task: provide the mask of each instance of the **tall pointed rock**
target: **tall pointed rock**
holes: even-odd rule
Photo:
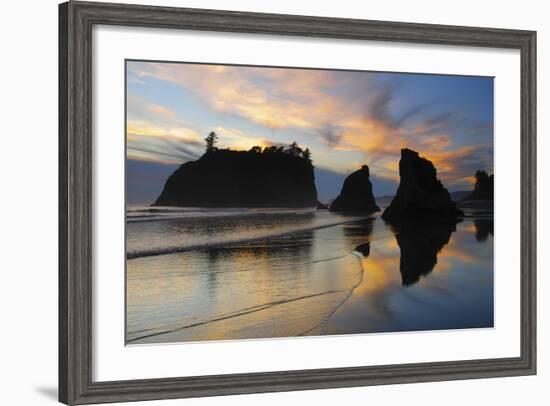
[[[337,212],[369,212],[367,213],[375,212],[380,210],[375,201],[372,191],[372,185],[370,181],[370,172],[368,166],[364,165],[358,170],[349,175],[345,180],[340,194],[332,203],[330,207],[330,211]]]
[[[399,165],[400,183],[395,197],[383,213],[382,218],[391,223],[397,223],[403,220],[425,216],[441,216],[450,219],[461,217],[463,213],[452,200],[448,191],[438,179],[436,170],[432,162],[419,156],[417,152],[409,149],[402,149]]]

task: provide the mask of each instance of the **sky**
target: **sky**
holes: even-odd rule
[[[219,137],[218,147],[245,151],[254,146],[287,145],[294,141],[311,150],[320,200],[326,202],[336,197],[346,176],[365,164],[369,166],[375,196],[394,195],[399,182],[398,165],[401,148],[410,148],[432,161],[443,184],[451,191],[472,189],[476,170],[481,169],[493,174],[493,78],[483,77],[288,68],[135,61],[126,61],[127,95],[127,197],[129,203],[151,203],[161,191],[167,177],[181,164],[199,158],[205,150],[204,138],[213,130]]]

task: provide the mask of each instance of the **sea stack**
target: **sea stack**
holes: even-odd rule
[[[308,155],[297,148],[285,150],[275,147],[262,149],[258,147],[249,151],[215,150],[206,153],[197,160],[182,164],[167,180],[162,192],[153,205],[158,206],[207,207],[218,208],[316,207],[318,202],[314,176],[314,168]]]
[[[474,200],[478,200],[493,201],[494,197],[494,175],[489,175],[486,171],[482,170],[478,170],[475,174],[476,181],[473,192],[464,199],[465,201]]]
[[[380,210],[375,201],[372,191],[372,185],[370,181],[370,172],[368,166],[364,165],[358,170],[349,175],[345,180],[340,194],[332,203],[330,207],[330,211],[335,212],[355,212],[372,213]]]
[[[443,217],[450,220],[463,216],[463,212],[457,208],[456,204],[452,200],[448,191],[437,178],[437,172],[432,162],[419,156],[417,152],[409,149],[402,149],[399,165],[400,183],[395,197],[383,213],[382,218],[391,223],[398,223],[404,220],[415,219],[421,217],[434,216]]]

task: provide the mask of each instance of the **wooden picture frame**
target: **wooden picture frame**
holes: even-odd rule
[[[131,401],[344,387],[536,374],[536,85],[536,32],[527,31],[313,17],[100,3],[71,2],[59,5],[59,401],[68,404]],[[516,358],[509,358],[324,369],[122,381],[96,382],[92,381],[92,245],[91,224],[92,152],[92,35],[92,27],[97,24],[124,26],[164,28],[315,37],[517,49],[521,56],[521,340],[521,355]]]

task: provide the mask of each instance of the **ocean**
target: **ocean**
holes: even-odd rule
[[[493,326],[493,214],[470,210],[457,226],[437,223],[419,223],[397,229],[385,223],[379,213],[369,216],[344,215],[310,209],[216,209],[129,207],[127,211],[126,338],[127,345],[175,342],[222,340],[468,328],[489,328]]]

